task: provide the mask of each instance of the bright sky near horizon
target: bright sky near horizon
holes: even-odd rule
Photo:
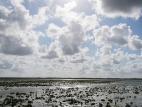
[[[92,77],[97,78],[104,77],[125,77],[132,78],[130,77],[138,78],[142,77],[142,8],[142,0],[0,0],[0,77]]]

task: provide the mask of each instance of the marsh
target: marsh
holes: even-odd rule
[[[140,79],[57,79],[35,78],[31,78],[27,79],[19,78],[15,79],[15,78],[5,81],[2,77],[0,84],[1,82],[0,91],[0,105],[3,106],[13,106],[44,107],[48,107],[53,106],[62,107],[79,107],[86,107],[84,106],[91,107],[117,107],[121,106],[123,107],[127,106],[136,107],[134,106],[141,107],[142,105],[142,80]]]

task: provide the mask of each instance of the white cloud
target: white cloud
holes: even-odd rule
[[[57,51],[50,50],[52,51],[49,51],[47,55],[43,56],[41,56],[41,58],[46,59],[51,59],[58,58],[58,56],[56,52]]]
[[[63,9],[61,6],[57,5],[56,8],[56,14],[54,14],[58,17],[62,17],[68,14],[69,11],[70,13],[70,9],[71,10],[77,6],[76,2],[72,1],[73,2],[70,2],[66,4],[65,3]]]
[[[0,28],[3,28],[1,29],[0,30],[0,36],[1,40],[0,45],[0,52],[4,54],[15,55],[27,55],[31,54],[36,53],[38,48],[39,48],[38,38],[39,36],[43,36],[44,34],[41,32],[33,30],[34,27],[46,23],[44,22],[48,19],[47,16],[48,7],[43,7],[39,8],[38,12],[39,13],[33,16],[30,15],[29,10],[26,9],[23,5],[23,0],[11,0],[10,2],[13,6],[13,8],[6,9],[6,7],[0,6]]]
[[[99,26],[99,20],[97,16],[97,15],[94,14],[89,16],[87,15],[83,18],[81,23],[85,31],[93,30],[94,29]]]
[[[48,6],[44,6],[46,7],[42,7],[38,8],[38,13],[32,16],[32,23],[34,26],[38,26],[43,24],[48,20],[49,10]]]
[[[3,6],[0,6],[0,19],[6,19],[8,14],[9,14],[10,11]]]
[[[123,57],[124,59],[126,55],[125,55],[123,51],[118,51],[114,54],[112,54],[112,63],[115,64],[120,64],[120,63],[123,59]]]
[[[1,33],[0,37],[1,39],[0,42],[1,40],[0,45],[0,52],[5,54],[18,55],[27,55],[32,54],[36,52],[39,46],[38,41],[38,37],[40,34],[40,33],[33,31],[30,31],[26,32],[17,32],[17,35],[16,32],[11,32],[12,35],[9,36],[3,35]]]
[[[46,53],[47,51],[47,46],[45,45],[41,45],[39,48],[38,52],[42,53]]]
[[[22,64],[18,64],[14,66],[11,70],[11,71],[20,73],[24,73],[27,68],[25,68],[27,67],[22,65]]]
[[[114,51],[113,53],[112,48],[112,46],[107,44],[108,45],[105,45],[99,49],[97,50],[95,54],[97,55],[95,56],[100,58],[96,61],[93,62],[96,62],[92,64],[93,68],[97,69],[97,71],[103,71],[108,70],[106,71],[112,70],[110,69],[117,65],[122,63],[120,62],[125,58],[127,54],[120,50]]]
[[[57,4],[56,9],[55,16],[61,18],[62,21],[66,23],[69,23],[73,21],[74,19],[74,21],[81,17],[82,16],[78,15],[78,13],[70,11],[78,5],[73,1],[71,2],[70,2],[66,4],[64,4],[64,7],[62,7],[58,5]]]
[[[97,17],[98,16],[94,14],[90,15],[85,15],[85,13],[81,12],[82,13],[78,13],[71,10],[73,9],[78,5],[74,2],[70,2],[66,4],[65,3],[64,7],[58,6],[57,4],[56,9],[55,16],[61,18],[61,19],[64,23],[69,24],[73,22],[71,21],[75,21],[80,23],[85,31],[88,31],[94,29],[99,26],[99,21],[101,20]]]
[[[41,25],[45,23],[48,19],[48,14],[49,10],[48,6],[38,8],[38,13],[32,16],[31,14],[30,16],[29,10],[28,10],[24,7],[22,3],[24,1],[22,0],[11,0],[11,2],[14,7],[15,8],[10,9],[6,9],[6,7],[0,6],[0,16],[1,16],[4,21],[5,19],[5,24],[9,26],[7,26],[8,29],[10,25],[10,28],[14,23],[14,28],[17,27],[17,23],[19,28],[20,27],[23,30],[33,28],[33,27]]]
[[[100,50],[103,56],[104,55],[111,55],[111,50],[112,46],[107,44],[108,45],[103,46],[105,47],[100,48]]]
[[[81,58],[74,59],[69,62],[73,63],[84,63],[84,62],[88,60],[86,59],[84,59],[83,57]]]
[[[1,48],[0,52],[5,54],[18,55],[28,55],[33,53],[33,51],[32,47],[27,46],[27,45],[22,43],[23,41],[22,42],[19,38],[19,40],[11,37],[12,38],[8,37],[3,38],[5,37],[1,37]]]
[[[5,72],[3,73],[0,72],[3,76],[7,74],[10,76],[36,76],[38,75],[45,76],[80,77],[100,77],[121,76],[129,74],[141,73],[141,60],[142,56],[135,54],[130,54],[126,53],[125,49],[129,47],[130,49],[135,50],[142,50],[142,40],[137,36],[132,34],[130,27],[125,24],[121,24],[115,25],[111,27],[105,26],[100,27],[99,22],[101,21],[96,14],[91,14],[94,13],[90,10],[84,11],[89,5],[85,5],[84,9],[80,9],[79,2],[73,2],[64,1],[68,4],[59,3],[51,0],[51,4],[45,3],[45,0],[41,3],[45,6],[43,7],[38,7],[36,15],[36,10],[28,10],[26,5],[28,1],[18,0],[12,0],[8,3],[11,3],[11,7],[0,6],[0,70]],[[103,15],[110,17],[118,17],[118,16],[135,18],[135,19],[139,18],[137,11],[133,14],[132,10],[128,10],[128,13],[124,14],[125,12],[118,7],[113,10],[107,11],[106,6],[102,7],[103,4],[106,4],[106,2],[111,0],[102,0],[98,1],[96,0],[95,3],[103,3],[99,6],[96,6],[95,9],[102,8],[98,12]],[[89,56],[93,51],[94,53],[97,47],[96,56]],[[43,41],[43,38],[39,38],[39,36],[43,36],[47,39]],[[95,42],[94,48],[91,42],[95,39],[94,44]],[[39,0],[34,2],[38,5]],[[115,8],[111,6],[107,8]],[[131,11],[132,14],[127,14]],[[44,36],[44,32],[45,33],[47,37]],[[122,2],[121,0],[116,2]],[[129,9],[133,9],[128,6]],[[91,34],[93,29],[93,35]],[[129,60],[129,63],[125,62]],[[52,5],[54,7],[49,7]],[[28,5],[31,6],[31,4]]]
[[[107,17],[114,18],[119,17],[119,16],[127,18],[128,17],[138,19],[140,17],[142,13],[141,14],[142,10],[142,1],[140,0],[135,0],[137,1],[131,0],[89,0],[92,5],[93,5],[93,9],[99,14],[103,15]]]
[[[8,23],[14,23],[14,22],[18,24],[21,29],[25,29],[28,25],[30,23],[29,20],[30,17],[28,11],[21,8],[15,8],[13,11],[8,14],[7,19],[6,19]]]
[[[134,54],[128,54],[127,57],[128,60],[136,60],[138,57],[138,55]]]
[[[5,30],[4,31],[12,27],[16,27],[15,28],[19,27],[19,30],[24,30],[28,28],[29,28],[31,19],[31,16],[29,15],[29,11],[24,8],[16,7],[12,10],[9,10],[4,7],[0,6],[0,19],[1,23],[0,25],[4,28],[1,30]]]
[[[103,44],[110,43],[121,46],[123,46],[127,44],[130,36],[131,36],[131,31],[130,27],[125,24],[118,24],[120,25],[115,25],[111,27],[106,26],[102,26],[102,27],[93,31],[95,39],[95,44],[99,45]]]
[[[90,70],[90,66],[87,64],[83,64],[80,70],[79,71],[80,74],[84,74],[85,75],[91,73],[89,72]]]
[[[47,52],[42,54],[41,57],[43,59],[50,59],[59,58],[61,55],[61,50],[59,46],[59,42],[57,41],[55,41],[51,43],[47,50]],[[44,47],[44,51],[46,47],[47,48],[45,45]],[[42,47],[43,49],[43,46]]]
[[[123,68],[124,71],[123,72],[130,74],[141,74],[142,72],[142,64],[138,62],[135,63],[131,62],[127,62],[126,66],[124,67]]]
[[[14,66],[13,65],[11,62],[4,60],[2,60],[0,64],[0,69],[10,69]]]
[[[112,67],[112,63],[111,65],[110,60],[106,59],[107,60],[100,60],[93,63],[92,64],[91,66],[92,72],[98,73],[102,73],[103,76],[103,72],[104,73],[108,74]]]
[[[130,49],[135,50],[141,50],[142,48],[142,40],[138,38],[140,37],[136,35],[131,36],[133,35],[131,35],[132,33],[132,29],[131,31],[130,26],[128,26],[125,24],[118,24],[120,25],[115,25],[111,27],[106,26],[102,26],[102,27],[95,30],[93,32],[95,38],[95,42],[93,42],[97,45],[113,44],[117,45],[118,46],[124,46],[128,45]]]
[[[59,40],[60,41],[63,54],[68,55],[72,55],[80,52],[80,48],[81,44],[83,41],[84,35],[85,35],[81,25],[77,22],[75,22],[73,21],[70,25],[65,28],[66,30],[66,32],[64,34],[60,35]]]
[[[129,47],[134,50],[141,50],[142,48],[142,40],[138,38],[140,37],[136,35],[135,35],[131,37],[129,43]]]
[[[64,55],[73,55],[80,52],[81,50],[81,45],[84,41],[86,36],[85,31],[88,31],[94,29],[98,26],[99,26],[99,20],[97,16],[95,14],[91,15],[85,15],[85,13],[81,12],[82,13],[73,12],[73,9],[78,5],[74,2],[70,2],[66,4],[64,4],[64,7],[62,7],[58,5],[56,7],[55,15],[57,18],[61,18],[62,21],[67,25],[63,27],[62,28],[54,24],[50,24],[47,31],[47,36],[51,37],[52,38],[58,39],[61,45],[61,48]]]
[[[65,59],[63,58],[58,59],[59,62],[65,62]]]
[[[10,0],[10,3],[15,7],[23,7],[22,4],[24,1],[25,0]]]
[[[62,28],[61,28],[56,25],[52,23],[48,25],[47,34],[47,36],[52,38],[56,38],[60,36],[62,31]]]

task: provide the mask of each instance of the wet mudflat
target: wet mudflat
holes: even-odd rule
[[[107,107],[137,107],[141,107],[142,105],[142,80],[140,79],[57,79],[29,78],[25,79],[21,78],[1,78],[0,81],[0,106],[3,107]]]

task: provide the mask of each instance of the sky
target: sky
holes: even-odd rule
[[[108,78],[142,78],[142,0],[0,0],[0,77],[63,77]]]

